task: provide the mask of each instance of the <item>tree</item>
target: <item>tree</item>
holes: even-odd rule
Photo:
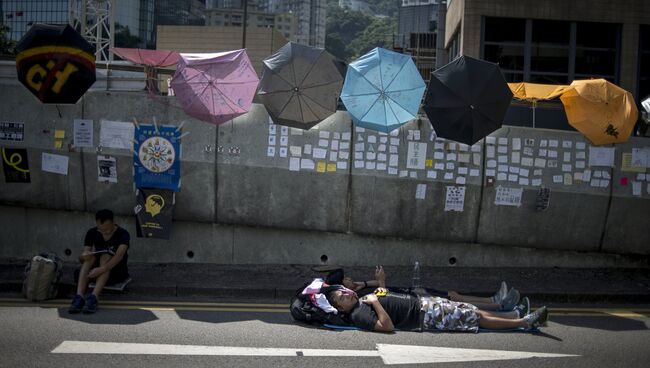
[[[137,48],[141,46],[142,42],[140,38],[136,36],[131,34],[128,26],[123,26],[117,23],[115,25],[115,38],[114,43],[116,47]]]
[[[375,18],[373,22],[357,37],[348,45],[347,50],[348,54],[353,58],[356,58],[366,53],[376,47],[381,47],[389,49],[392,48],[393,39],[392,38],[396,31],[396,24],[395,19],[386,17],[387,18]]]
[[[337,3],[330,2],[328,5],[326,25],[326,41],[325,48],[335,56],[345,61],[349,61],[351,56],[351,52],[346,45],[350,45],[364,30],[372,24],[374,18],[361,12],[353,11],[339,8]]]
[[[12,55],[12,56],[16,54],[15,48],[16,44],[15,42],[10,40],[8,34],[10,30],[9,26],[4,25],[0,25],[0,55]]]

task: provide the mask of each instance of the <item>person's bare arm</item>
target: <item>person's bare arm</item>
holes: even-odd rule
[[[363,303],[371,305],[377,315],[378,319],[374,327],[374,331],[383,332],[391,332],[394,330],[394,326],[390,317],[380,303],[377,297],[373,294],[369,294],[361,299]]]
[[[110,271],[114,267],[121,261],[125,254],[128,248],[128,246],[122,243],[118,248],[114,256],[112,256],[108,262],[102,266],[95,268],[91,270],[88,276],[90,278],[94,278],[99,276],[104,273]]]

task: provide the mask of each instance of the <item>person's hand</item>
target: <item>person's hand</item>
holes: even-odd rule
[[[349,289],[354,290],[357,288],[357,287],[353,280],[349,277],[344,277],[343,280],[343,286],[344,286]]]
[[[379,301],[376,295],[372,294],[369,294],[361,298],[361,301],[365,304],[372,304]]]
[[[84,250],[81,255],[83,257],[88,256],[92,254],[92,252],[88,250]]]
[[[95,278],[106,272],[106,268],[102,266],[99,267],[95,268],[94,268],[89,272],[88,277],[89,278]]]
[[[385,287],[385,281],[386,277],[382,266],[376,266],[375,274],[375,278],[379,283],[380,287]]]

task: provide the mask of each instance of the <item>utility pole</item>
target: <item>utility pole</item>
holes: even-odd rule
[[[243,0],[243,20],[242,45],[242,49],[246,49],[246,34],[247,26],[248,4],[248,0]]]

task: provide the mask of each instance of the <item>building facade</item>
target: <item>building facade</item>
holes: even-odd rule
[[[604,78],[617,84],[634,94],[637,99],[650,93],[650,50],[648,46],[648,26],[650,22],[650,6],[646,0],[622,0],[618,1],[590,0],[495,0],[491,1],[469,0],[453,0],[448,2],[445,44],[450,60],[462,54],[499,63],[507,80],[511,82],[523,81],[541,83],[569,83],[575,79]]]
[[[342,8],[346,8],[353,11],[369,12],[372,10],[371,9],[367,1],[359,0],[339,0],[339,7]]]
[[[295,32],[290,40],[299,43],[316,47],[324,48],[325,44],[326,16],[326,0],[259,0],[257,3],[258,8],[263,11],[277,13],[292,14],[296,21],[296,27]]]
[[[249,4],[247,12],[247,27],[270,28],[274,28],[290,40],[294,37],[297,29],[297,18],[291,13],[274,13],[259,10],[254,4]],[[241,6],[241,2],[235,1],[216,1],[213,3],[208,2],[206,12],[206,26],[210,26],[243,27],[244,10]],[[212,7],[216,5],[222,5],[227,6],[222,8]]]

